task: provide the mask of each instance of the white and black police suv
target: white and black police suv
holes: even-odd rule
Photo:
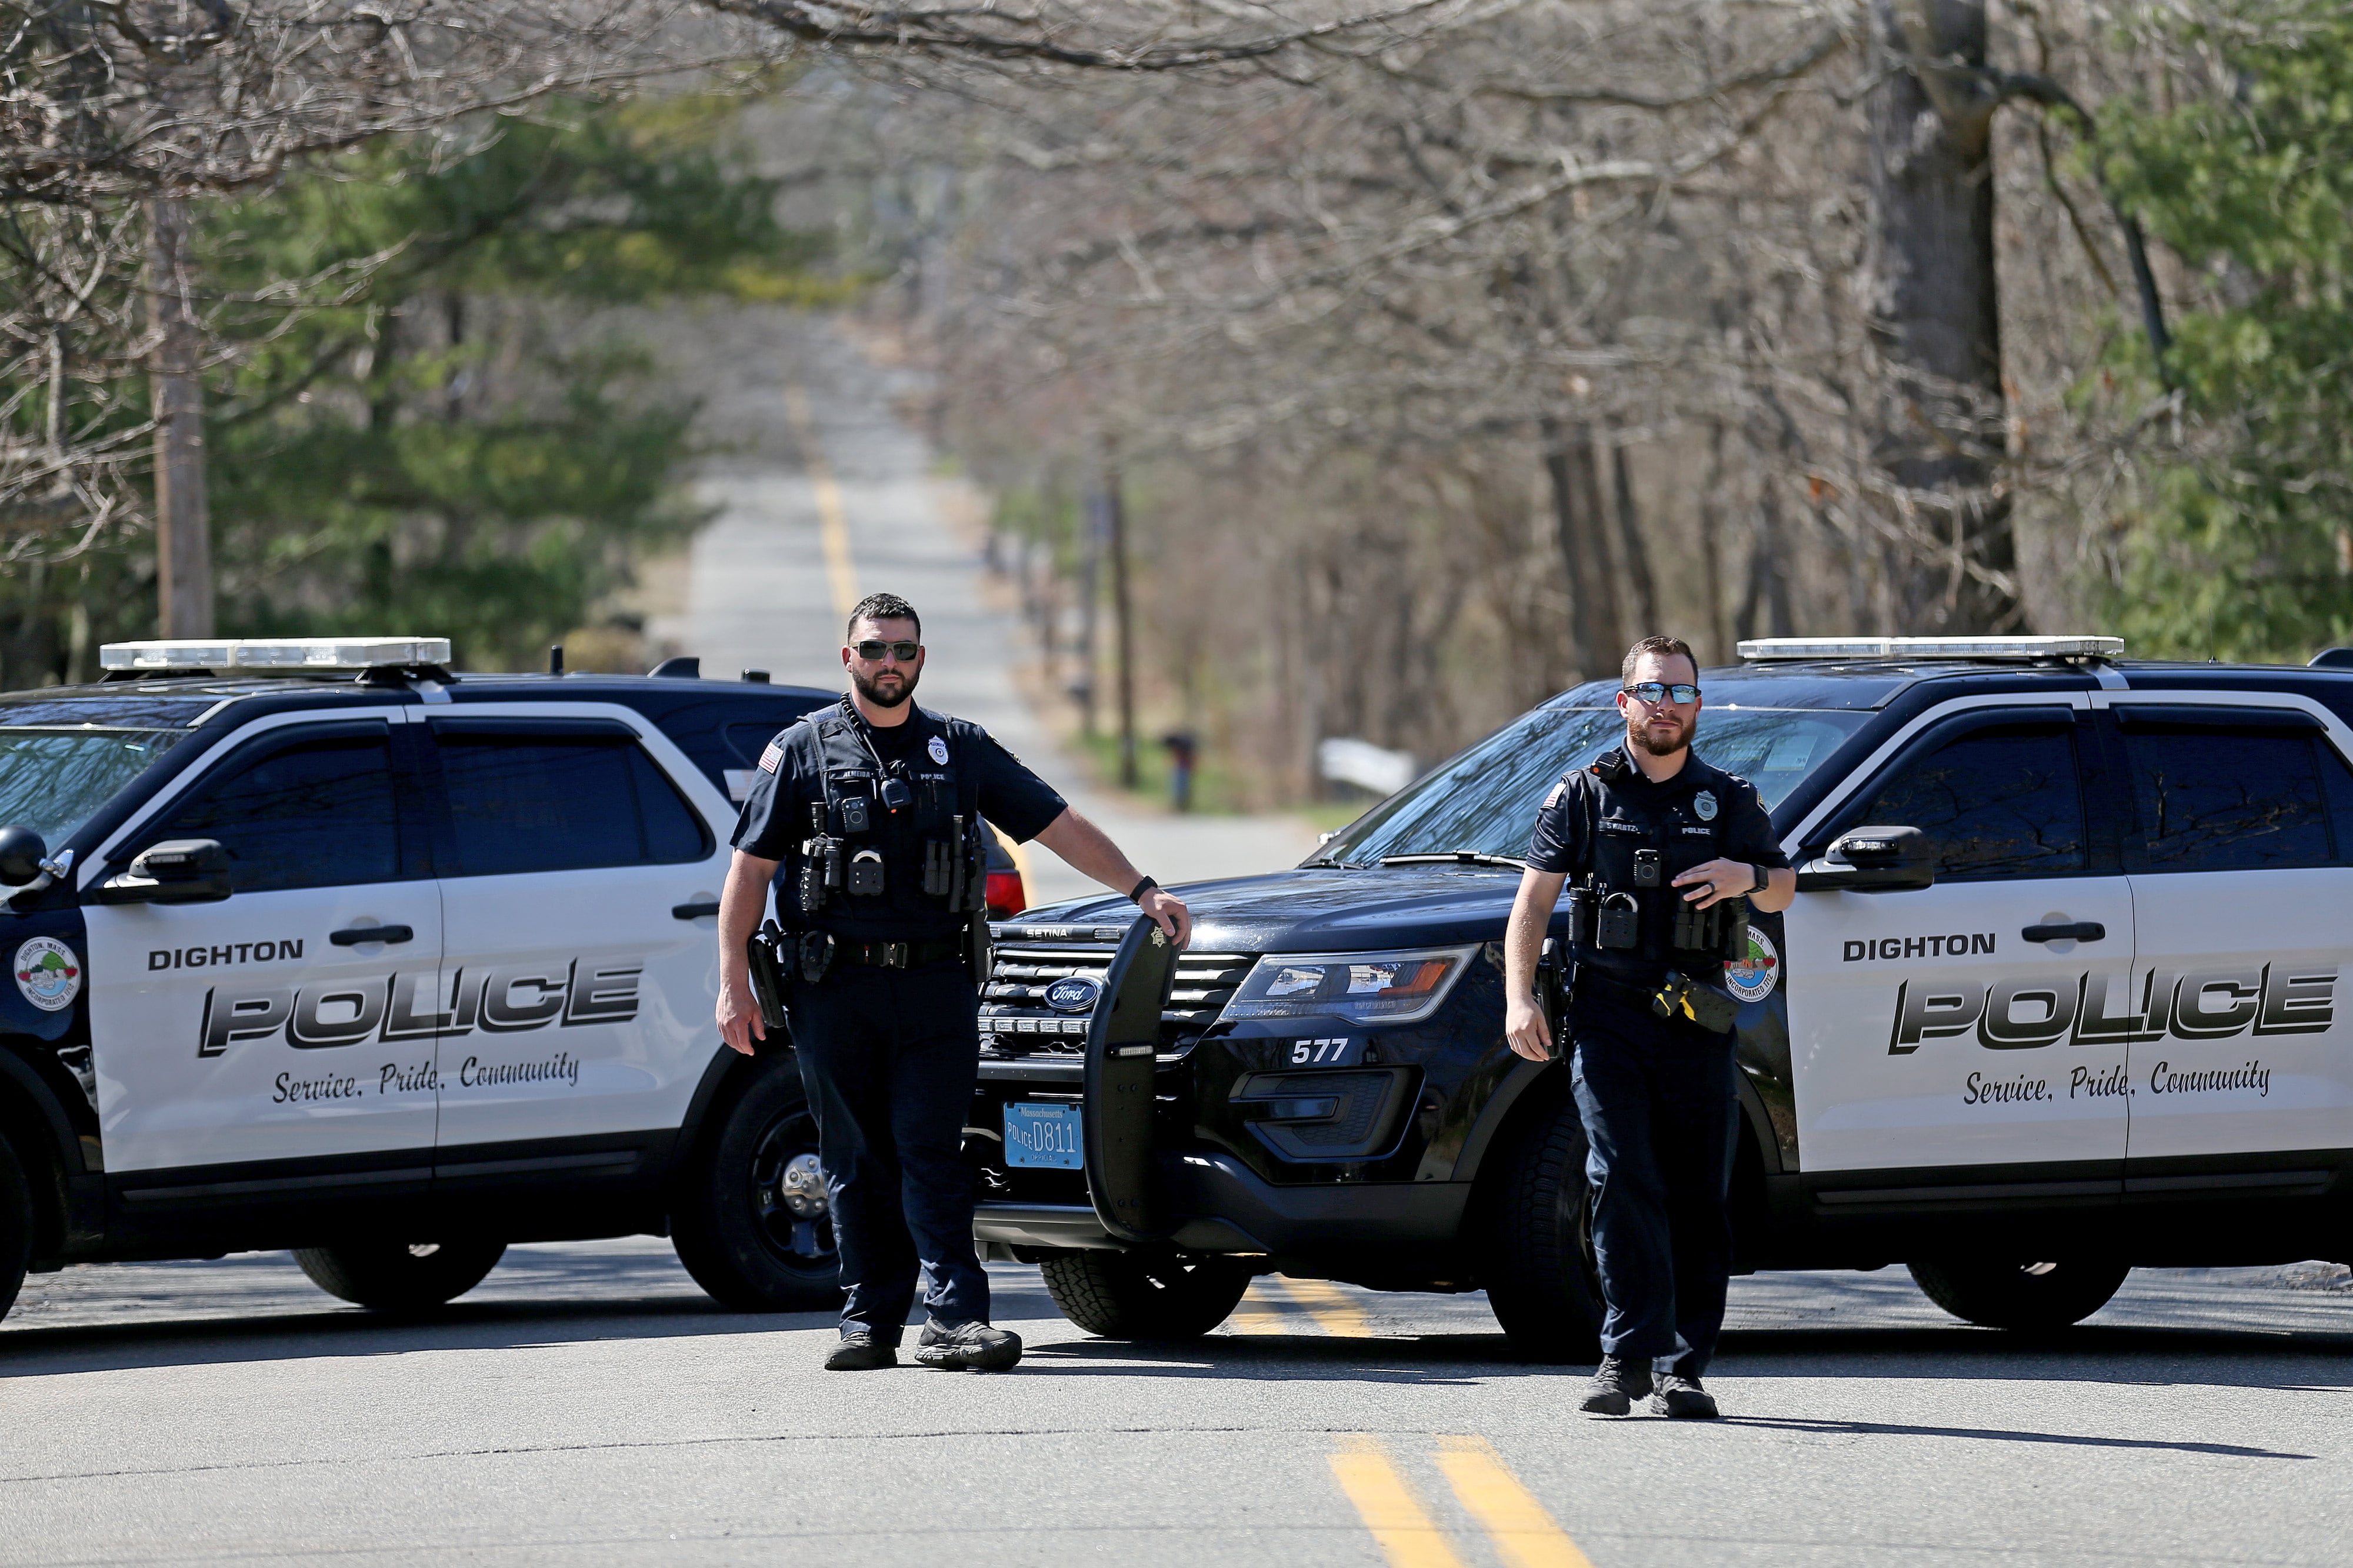
[[[1964,1319],[2009,1328],[2065,1325],[2100,1308],[2132,1267],[2353,1259],[2353,1020],[2342,990],[2353,938],[2353,679],[2336,649],[2309,668],[2125,662],[2113,637],[1744,642],[1741,667],[1705,670],[1697,751],[1757,786],[1799,878],[1793,907],[1753,921],[1746,960],[1729,966],[1743,1111],[1733,1188],[1740,1268],[1870,1268],[1902,1261],[1936,1302]],[[1556,779],[1622,742],[1613,680],[1568,690],[1376,806],[1294,871],[1187,888],[1197,937],[1174,961],[1117,900],[1067,903],[1000,925],[970,1145],[988,1187],[977,1227],[996,1255],[1037,1260],[1064,1312],[1097,1333],[1151,1337],[1202,1333],[1226,1317],[1252,1274],[1275,1269],[1390,1289],[1486,1289],[1504,1329],[1533,1355],[1589,1361],[1597,1326],[1580,1129],[1564,1066],[1524,1063],[1504,1048],[1502,939],[1537,805]]]
[[[741,1058],[717,1040],[715,920],[735,809],[765,744],[831,693],[701,678],[694,659],[673,659],[649,677],[449,675],[440,638],[326,639],[109,645],[102,683],[0,695],[0,939],[12,975],[0,988],[0,1310],[14,1300],[26,1268],[290,1247],[316,1283],[343,1299],[386,1309],[436,1305],[477,1284],[510,1242],[669,1232],[696,1280],[726,1304],[749,1308],[831,1307],[837,1265],[811,1122],[788,1052]],[[1000,913],[1020,908],[1018,874],[1004,866],[990,879]]]

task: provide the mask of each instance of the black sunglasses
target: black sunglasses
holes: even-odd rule
[[[1655,681],[1648,681],[1623,687],[1622,690],[1647,704],[1656,705],[1671,695],[1675,704],[1690,704],[1699,700],[1700,689],[1696,685],[1679,683],[1670,685]]]
[[[864,640],[854,645],[854,651],[860,659],[867,662],[880,661],[887,651],[902,663],[912,663],[921,650],[921,645],[914,641]]]

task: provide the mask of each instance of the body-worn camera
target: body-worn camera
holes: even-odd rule
[[[1633,879],[1636,887],[1641,889],[1655,889],[1662,885],[1662,858],[1660,851],[1654,848],[1638,848],[1633,853]]]
[[[871,830],[870,801],[862,795],[849,795],[842,797],[839,804],[842,830],[845,835],[862,835]]]

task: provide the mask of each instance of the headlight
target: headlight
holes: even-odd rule
[[[1435,1011],[1478,949],[1474,946],[1345,954],[1271,954],[1261,958],[1221,1014],[1227,1019],[1339,1017],[1362,1026],[1398,1025],[1420,1021]]]

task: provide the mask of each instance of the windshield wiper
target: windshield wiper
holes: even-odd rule
[[[1350,869],[1362,868],[1359,863],[1349,862],[1326,856],[1318,856],[1301,862],[1299,868],[1342,868]]]
[[[1377,863],[1383,867],[1420,864],[1462,864],[1523,870],[1526,868],[1525,862],[1516,858],[1467,850],[1459,850],[1442,853],[1410,854],[1382,857]]]

